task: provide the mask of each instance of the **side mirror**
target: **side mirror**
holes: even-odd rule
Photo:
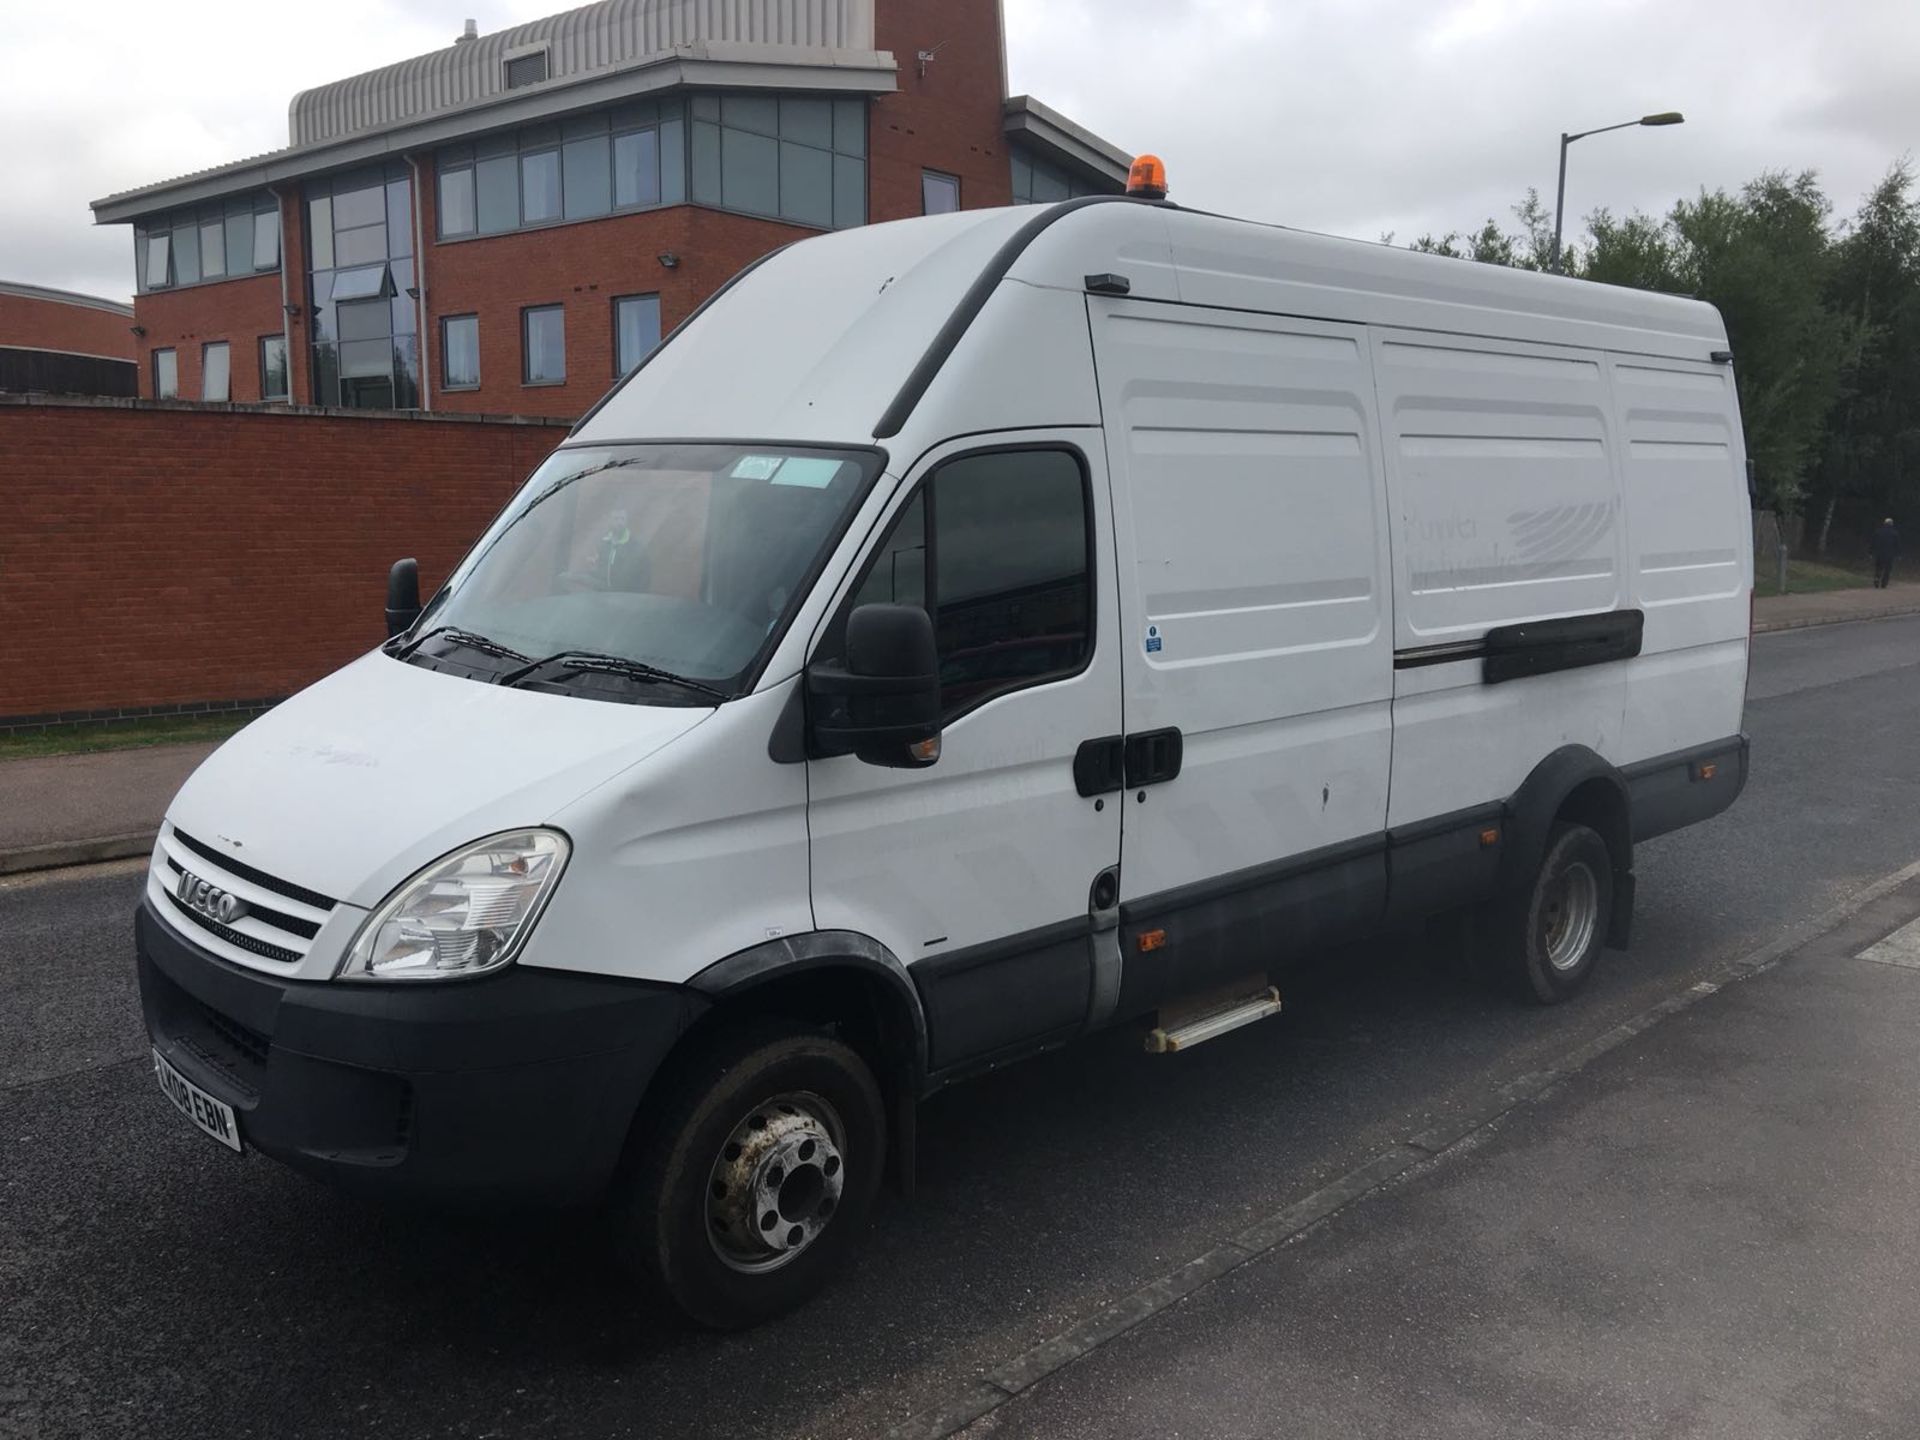
[[[855,608],[847,622],[845,663],[816,663],[807,672],[812,752],[819,757],[852,754],[864,762],[890,768],[924,768],[938,761],[940,744],[940,689],[933,623],[925,610],[915,606],[872,604]]]
[[[385,615],[388,638],[401,634],[417,620],[422,608],[419,589],[418,565],[415,559],[407,558],[395,562],[389,571]]]

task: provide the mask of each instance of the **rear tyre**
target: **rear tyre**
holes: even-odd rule
[[[882,1096],[865,1062],[839,1039],[799,1026],[769,1020],[724,1032],[676,1066],[644,1108],[610,1201],[620,1258],[684,1319],[718,1330],[741,1330],[792,1309],[816,1293],[843,1267],[865,1230],[883,1173],[886,1130]]]
[[[1542,862],[1531,884],[1511,898],[1495,903],[1488,916],[1492,959],[1507,984],[1524,999],[1542,1005],[1557,1004],[1575,994],[1589,979],[1604,947],[1613,904],[1613,857],[1599,834],[1584,825],[1562,822],[1553,826]]]

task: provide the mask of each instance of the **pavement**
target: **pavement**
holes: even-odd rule
[[[1472,986],[1416,936],[1340,953],[1284,978],[1287,1013],[1178,1057],[1145,1056],[1128,1033],[1107,1034],[938,1095],[922,1111],[919,1192],[886,1196],[860,1259],[837,1286],[794,1315],[742,1336],[685,1335],[650,1314],[606,1262],[605,1236],[590,1219],[528,1215],[459,1219],[355,1203],[255,1155],[235,1156],[193,1131],[156,1091],[142,1034],[127,931],[142,879],[138,861],[0,880],[0,1437],[649,1437],[975,1435],[1402,1435],[1913,1436],[1916,1329],[1916,968],[1851,958],[1920,915],[1920,768],[1903,718],[1920,709],[1920,618],[1764,636],[1755,645],[1748,713],[1754,778],[1726,816],[1640,847],[1636,938],[1573,1004],[1538,1011]],[[1920,937],[1885,952],[1920,959]]]
[[[1761,633],[1920,613],[1920,581],[1896,581],[1884,589],[1866,588],[1759,597],[1754,602],[1755,632]]]
[[[0,875],[148,855],[167,805],[193,770],[216,746],[210,742],[0,761]]]

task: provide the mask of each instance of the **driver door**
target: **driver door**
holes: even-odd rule
[[[1074,760],[1083,743],[1120,735],[1121,676],[1116,643],[1118,609],[1104,463],[1071,429],[1051,438],[1024,431],[1018,445],[957,444],[936,452],[896,499],[815,646],[814,660],[839,658],[847,613],[861,603],[923,605],[934,619],[942,679],[942,754],[929,769],[897,771],[844,756],[808,762],[813,905],[818,928],[858,932],[881,942],[910,968],[927,1014],[932,1069],[968,1068],[1077,1034],[1118,972],[1109,887],[1119,861],[1121,808],[1117,795],[1081,795]]]

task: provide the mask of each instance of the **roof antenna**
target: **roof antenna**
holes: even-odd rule
[[[475,41],[478,37],[477,22],[472,18],[467,18],[464,23],[463,31],[456,39],[456,44],[463,44]]]

